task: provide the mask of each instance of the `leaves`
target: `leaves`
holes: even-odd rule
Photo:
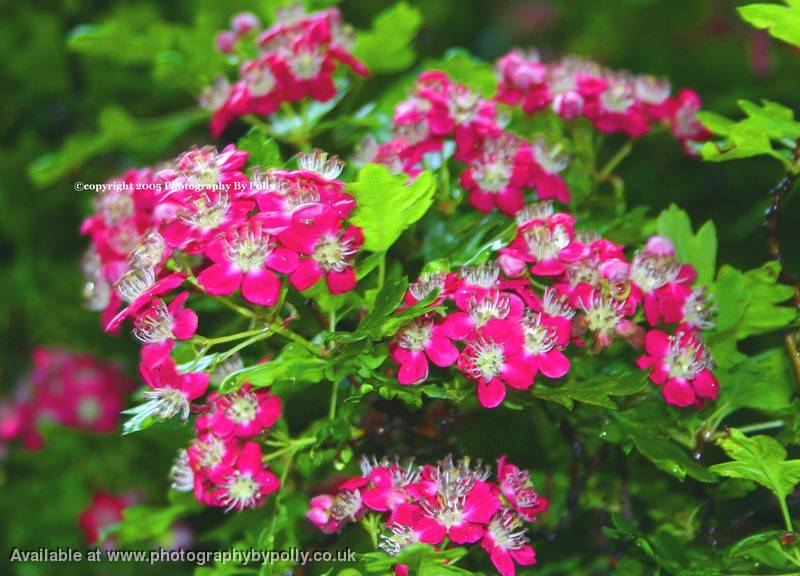
[[[313,354],[305,347],[293,342],[283,347],[278,356],[263,363],[237,371],[225,378],[220,387],[221,391],[228,392],[236,389],[246,381],[251,383],[255,387],[272,387],[272,392],[276,394],[284,394],[291,393],[299,388],[297,384],[319,383],[324,377],[324,370],[327,364],[324,360]]]
[[[775,4],[753,4],[737,8],[742,18],[757,28],[768,30],[772,36],[796,46],[800,46],[800,0],[786,0],[786,6]]]
[[[404,2],[400,2],[388,8],[379,14],[375,19],[371,30],[358,33],[354,50],[355,56],[364,62],[371,73],[387,73],[403,70],[412,65],[416,57],[413,47],[413,43],[422,22],[422,16],[418,9]]]
[[[701,150],[703,158],[710,161],[722,161],[747,158],[760,155],[769,155],[782,162],[787,168],[792,169],[791,152],[794,140],[800,137],[800,122],[796,121],[792,110],[780,104],[763,99],[760,104],[741,99],[738,104],[747,117],[737,122],[710,112],[699,112],[698,117],[711,132],[724,138],[721,142],[706,142]],[[773,146],[774,140],[784,150],[776,150]]]
[[[762,435],[749,437],[737,429],[731,429],[727,435],[719,439],[717,443],[734,461],[712,465],[708,470],[724,476],[754,481],[769,489],[781,502],[790,493],[796,484],[800,482],[800,460],[786,460],[787,452],[774,438]]]
[[[458,49],[449,49],[443,58],[436,60],[429,60],[424,63],[424,68],[428,70],[436,70],[444,72],[454,81],[465,84],[486,98],[491,98],[495,93],[497,82],[495,74],[491,65],[475,58],[465,51]]]
[[[347,190],[356,198],[357,207],[352,219],[353,224],[362,227],[364,234],[364,249],[374,252],[385,252],[399,237],[406,228],[421,218],[432,204],[435,190],[435,182],[431,173],[426,171],[420,174],[412,184],[407,184],[407,176],[403,174],[392,175],[384,165],[368,164],[359,172],[357,181],[347,186]]]
[[[237,149],[249,152],[248,163],[251,166],[259,166],[265,168],[278,166],[282,163],[280,149],[277,143],[272,139],[268,135],[264,129],[258,126],[254,126],[237,142]]]
[[[699,284],[711,284],[716,268],[717,238],[716,229],[712,221],[708,221],[694,234],[689,216],[682,210],[673,204],[659,215],[657,223],[658,233],[671,239],[675,245],[677,260],[691,264],[697,272]]]
[[[612,401],[611,396],[625,396],[634,394],[642,390],[647,384],[647,380],[642,372],[600,376],[595,378],[584,379],[570,378],[563,386],[545,386],[539,383],[533,388],[533,395],[542,399],[559,403],[568,408],[573,408],[573,401],[600,406],[611,409],[617,409],[617,405]]]

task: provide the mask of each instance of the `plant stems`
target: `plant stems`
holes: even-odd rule
[[[624,145],[620,147],[617,151],[605,164],[597,175],[597,179],[602,182],[607,181],[613,172],[617,167],[631,152],[635,139],[628,139]]]
[[[332,389],[331,394],[329,412],[329,420],[334,420],[336,417],[337,406],[338,396],[338,382],[334,381],[332,385]]]
[[[385,260],[387,254],[383,253],[379,261],[378,266],[378,270],[377,289],[380,290],[383,288],[385,280],[386,268],[386,264]]]

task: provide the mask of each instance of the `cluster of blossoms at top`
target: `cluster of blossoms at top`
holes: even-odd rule
[[[207,405],[197,408],[203,413],[195,419],[195,437],[187,450],[181,450],[171,472],[173,488],[180,491],[193,491],[197,500],[207,505],[239,510],[257,507],[263,503],[264,498],[279,488],[280,481],[262,462],[262,448],[258,440],[265,438],[268,431],[281,416],[282,406],[280,399],[267,389],[254,389],[246,382],[239,390],[226,394],[211,393]]]
[[[454,82],[443,72],[429,71],[419,77],[413,94],[397,106],[392,125],[393,134],[390,141],[380,144],[370,137],[363,143],[359,156],[360,161],[383,163],[395,172],[405,172],[413,176],[422,171],[427,153],[445,154],[449,142],[455,142],[454,158],[466,165],[460,176],[461,185],[469,192],[469,203],[480,211],[489,212],[495,207],[509,215],[514,215],[525,206],[525,189],[534,189],[539,200],[557,200],[563,203],[571,201],[568,189],[560,174],[568,165],[568,157],[558,145],[551,146],[542,138],[529,142],[506,129],[508,117],[500,112],[495,101],[484,99],[465,85]]]
[[[505,398],[508,389],[528,390],[539,373],[548,378],[561,378],[569,372],[570,362],[564,352],[571,346],[599,352],[609,347],[615,338],[625,339],[635,350],[643,347],[646,353],[638,361],[639,368],[650,369],[650,380],[661,387],[666,402],[679,406],[702,406],[705,400],[717,398],[718,382],[711,371],[712,360],[700,333],[712,327],[711,307],[703,287],[695,287],[695,269],[676,260],[675,247],[669,239],[654,236],[628,259],[622,246],[591,234],[576,232],[572,215],[555,212],[549,203],[532,205],[518,215],[516,237],[490,263],[452,273],[443,272],[427,273],[409,288],[402,308],[421,300],[435,291],[441,310],[412,320],[401,329],[390,345],[391,356],[398,365],[397,378],[402,385],[422,384],[429,376],[429,361],[439,367],[457,366],[467,379],[477,382],[477,395],[483,407],[497,407]],[[641,316],[650,330],[639,324]]]
[[[305,13],[302,4],[298,3],[276,10],[276,22],[263,32],[258,17],[249,13],[237,14],[232,21],[232,29],[220,32],[217,37],[217,48],[239,64],[238,80],[232,86],[225,77],[220,77],[201,95],[201,104],[215,113],[210,126],[213,134],[218,137],[230,122],[236,118],[247,114],[268,115],[278,110],[283,103],[289,103],[309,98],[323,102],[332,99],[338,92],[332,76],[340,62],[362,76],[368,76],[367,68],[352,55],[353,33],[341,20],[340,12],[335,8],[309,14]],[[246,56],[236,57],[238,47],[238,53]]]
[[[319,150],[299,156],[297,170],[278,169],[267,171],[254,169],[249,178],[242,172],[248,154],[229,145],[222,153],[211,147],[192,149],[159,170],[130,170],[121,180],[109,182],[95,201],[97,210],[82,226],[93,242],[83,264],[87,275],[86,290],[90,306],[102,310],[107,331],[115,331],[127,318],[132,321],[134,335],[142,344],[139,369],[146,386],[145,403],[135,409],[124,430],[135,430],[152,419],[187,418],[193,409],[204,413],[196,422],[197,439],[185,455],[181,487],[190,486],[204,503],[238,509],[255,506],[279,485],[276,478],[262,466],[260,444],[247,440],[261,435],[280,415],[280,401],[265,391],[252,391],[246,386],[235,393],[208,398],[208,404],[198,404],[208,389],[210,373],[177,366],[171,354],[177,341],[192,339],[198,327],[198,315],[186,305],[190,292],[177,290],[189,279],[208,296],[226,296],[239,292],[244,300],[259,307],[275,307],[287,286],[303,291],[322,281],[335,294],[352,290],[357,282],[352,262],[363,241],[360,228],[346,225],[355,203],[337,178],[344,165]]]
[[[111,433],[116,429],[120,412],[124,404],[124,395],[135,387],[116,365],[101,362],[90,354],[78,354],[59,349],[37,348],[32,354],[33,370],[20,383],[10,399],[0,400],[0,445],[19,438],[27,448],[33,450],[42,448],[43,440],[37,429],[40,422],[49,421],[65,426],[100,433]]]
[[[691,143],[707,140],[711,136],[695,116],[701,105],[699,96],[691,90],[682,90],[673,97],[668,80],[646,75],[633,75],[627,72],[610,70],[593,61],[571,57],[550,63],[543,62],[535,51],[527,53],[512,51],[501,58],[496,65],[499,80],[497,100],[520,108],[529,114],[548,108],[567,120],[581,116],[589,119],[597,130],[608,133],[623,132],[632,138],[647,134],[655,123],[665,123],[689,152]]]
[[[456,462],[449,456],[433,465],[418,466],[413,462],[403,465],[396,461],[361,458],[362,475],[339,482],[332,494],[321,494],[311,499],[307,518],[325,533],[333,533],[371,513],[378,513],[385,519],[380,537],[380,548],[394,557],[410,544],[421,543],[444,547],[444,541],[460,545],[480,543],[501,575],[514,576],[517,564],[527,567],[536,563],[535,552],[528,540],[526,524],[537,521],[537,515],[547,510],[549,502],[535,491],[528,471],[507,462],[505,455],[499,459],[494,479],[491,469],[466,458]],[[395,575],[407,576],[409,567],[399,564],[395,566]]]

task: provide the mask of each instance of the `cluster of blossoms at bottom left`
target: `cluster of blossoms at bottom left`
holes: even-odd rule
[[[509,463],[504,455],[499,459],[494,477],[491,468],[465,458],[456,461],[450,455],[435,464],[419,466],[412,461],[403,466],[397,460],[361,458],[361,476],[344,479],[338,484],[333,494],[320,494],[311,499],[307,518],[325,533],[333,533],[369,514],[379,514],[383,524],[380,535],[380,549],[394,557],[410,544],[423,543],[445,548],[449,543],[461,545],[480,544],[502,576],[514,576],[517,565],[528,566],[536,563],[535,551],[529,543],[526,524],[537,521],[537,515],[547,511],[548,501],[535,490],[528,471]],[[409,567],[398,563],[394,568],[396,576],[407,576]]]

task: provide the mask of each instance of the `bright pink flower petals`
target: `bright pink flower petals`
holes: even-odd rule
[[[256,436],[274,425],[281,415],[282,409],[280,398],[270,394],[269,389],[252,390],[249,383],[245,383],[239,390],[230,393],[217,396],[212,406],[212,410],[209,422],[209,428],[212,433],[221,437],[233,436],[246,438]]]

